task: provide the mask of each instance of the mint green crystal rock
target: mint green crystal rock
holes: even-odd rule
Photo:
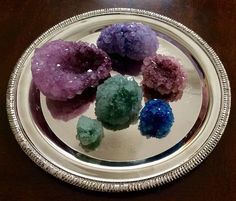
[[[103,136],[103,127],[101,123],[101,122],[98,121],[87,117],[85,116],[81,116],[78,121],[77,126],[77,133],[76,138],[80,141],[81,145],[87,148],[92,149],[96,148],[100,143],[101,140]]]
[[[96,101],[95,114],[97,115],[97,119],[102,122],[105,127],[109,129],[116,130],[127,128],[132,123],[137,120],[138,115],[141,108],[142,92],[141,88],[138,84],[133,78],[134,77],[128,76],[117,75],[108,79],[102,84],[98,87],[96,95]]]

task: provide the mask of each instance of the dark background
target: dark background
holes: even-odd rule
[[[236,113],[232,104],[231,114],[228,125],[220,142],[210,156],[198,167],[192,172],[172,183],[162,187],[140,192],[114,194],[110,193],[101,193],[84,190],[65,183],[51,176],[42,170],[27,157],[20,148],[13,136],[9,126],[5,109],[5,93],[9,76],[19,58],[25,49],[42,33],[52,26],[69,17],[88,11],[102,8],[115,7],[128,7],[144,9],[156,12],[172,18],[182,23],[199,34],[216,52],[221,59],[228,73],[231,82],[232,96],[234,96],[234,90],[236,83],[235,69],[236,67],[235,51],[236,47],[236,1],[216,0],[175,0],[164,0],[160,1],[152,0],[75,0],[36,0],[0,0],[0,74],[1,78],[0,91],[0,115],[1,119],[0,158],[0,201],[21,201],[56,200],[60,201],[81,200],[135,200],[190,201],[198,200],[199,201],[207,200],[214,201],[232,201],[236,200],[236,194],[235,190],[236,184],[236,136],[235,132],[236,128]]]

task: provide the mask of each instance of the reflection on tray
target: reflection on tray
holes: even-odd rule
[[[169,101],[171,102],[177,100],[181,98],[183,94],[183,91],[179,91],[178,93],[174,93],[166,94],[163,95],[153,89],[149,88],[144,85],[142,85],[145,101],[145,102],[151,99],[162,99],[169,102]]]
[[[140,71],[141,71],[141,67],[143,63],[142,61],[137,61],[130,59],[126,57],[122,57],[116,54],[111,54],[109,55],[112,61],[112,68],[113,70],[118,72],[123,75],[128,75],[135,76],[139,75]]]
[[[65,121],[67,121],[74,118],[78,116],[84,112],[88,109],[90,104],[95,100],[96,90],[96,88],[88,88],[80,95],[75,96],[73,99],[69,99],[66,101],[60,101],[52,100],[47,98],[46,101],[47,107],[53,117],[53,118],[58,119]]]

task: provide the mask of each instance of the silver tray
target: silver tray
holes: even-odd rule
[[[88,189],[100,191],[129,191],[140,190],[162,185],[180,177],[187,173],[203,161],[214,148],[220,139],[226,126],[230,110],[231,97],[229,83],[226,72],[220,60],[211,47],[195,33],[181,24],[169,18],[155,13],[142,10],[117,8],[88,12],[68,19],[51,28],[34,41],[21,57],[10,77],[7,94],[7,110],[10,124],[16,139],[23,150],[37,165],[52,175],[68,183]],[[66,103],[62,105],[47,100],[32,84],[32,77],[30,69],[31,58],[35,49],[48,41],[57,39],[72,40],[80,40],[95,43],[101,29],[108,25],[128,21],[137,21],[147,24],[156,31],[160,42],[158,53],[175,56],[181,61],[188,76],[188,83],[181,100],[171,103],[175,118],[175,122],[168,137],[160,139],[147,139],[141,135],[135,123],[128,128],[118,131],[105,130],[105,136],[101,144],[96,150],[90,151],[84,150],[79,144],[75,137],[76,133],[75,127],[79,114],[84,114],[94,118],[94,103],[92,99],[93,92],[77,101],[87,101],[84,107],[71,103]],[[134,77],[139,83],[142,77],[138,75]],[[68,106],[73,105],[73,113]]]

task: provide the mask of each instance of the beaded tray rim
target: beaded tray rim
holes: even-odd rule
[[[108,192],[118,192],[142,190],[157,186],[159,186],[172,181],[186,174],[197,166],[208,156],[218,143],[225,129],[229,117],[231,105],[231,91],[228,77],[223,65],[213,49],[200,37],[194,32],[185,26],[178,22],[165,16],[152,12],[138,9],[124,8],[109,8],[107,9],[95,10],[72,17],[54,26],[48,30],[32,43],[19,60],[12,73],[9,80],[6,99],[6,107],[11,128],[16,139],[24,152],[40,167],[50,174],[66,182],[86,189]],[[201,46],[212,61],[217,72],[222,89],[222,104],[220,109],[220,113],[215,126],[212,132],[207,140],[193,157],[184,163],[172,170],[160,175],[143,180],[128,182],[109,182],[97,181],[72,174],[58,167],[38,153],[36,149],[30,144],[24,134],[24,130],[21,126],[17,115],[16,104],[16,88],[19,76],[25,60],[34,49],[41,42],[49,35],[55,31],[60,29],[72,23],[91,17],[108,14],[118,14],[116,13],[125,14],[134,14],[155,19],[168,24],[183,32]]]

